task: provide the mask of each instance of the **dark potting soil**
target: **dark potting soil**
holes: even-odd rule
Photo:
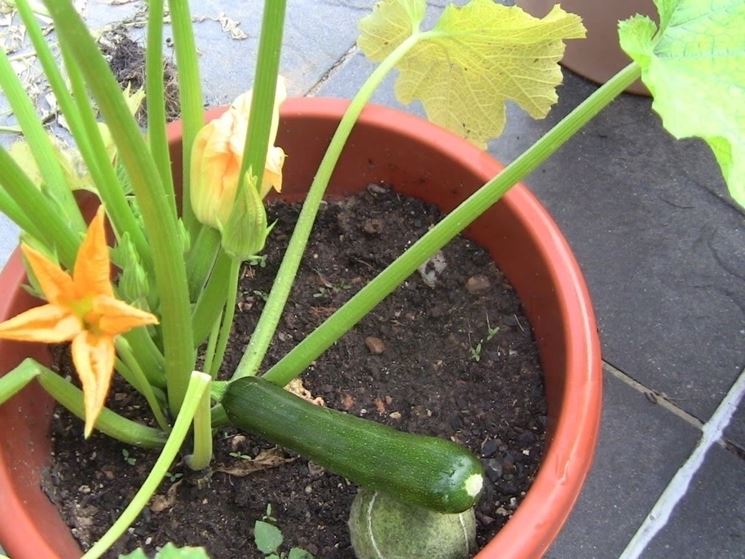
[[[301,378],[309,392],[330,406],[405,430],[439,436],[463,443],[482,459],[489,479],[477,510],[479,546],[485,544],[508,519],[533,481],[544,448],[545,406],[542,376],[530,328],[513,291],[482,248],[458,237],[421,273],[416,273],[310,367]],[[167,542],[205,546],[214,559],[262,558],[253,541],[253,527],[270,506],[285,539],[282,550],[297,545],[324,559],[354,558],[345,523],[356,488],[348,481],[250,435],[226,427],[215,434],[215,458],[210,472],[193,473],[180,462],[173,466],[150,505],[109,554],[109,558],[143,545],[150,553]],[[295,286],[266,363],[270,366],[440,218],[437,209],[374,185],[357,197],[323,206]],[[98,434],[84,442],[81,423],[62,410],[57,413],[53,428],[54,461],[45,477],[45,489],[86,549],[106,531],[134,494],[157,456],[154,452],[126,446]],[[298,207],[274,202],[269,215],[278,221],[268,241],[265,261],[244,267],[238,300],[236,322],[224,370],[233,371],[253,329],[297,215]],[[121,384],[114,385],[108,404],[131,417],[147,408]]]

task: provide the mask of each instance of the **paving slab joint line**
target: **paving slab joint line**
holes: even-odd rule
[[[338,71],[349,62],[359,50],[355,42],[339,59],[337,59],[330,67],[319,79],[316,83],[315,83],[305,92],[304,96],[311,97],[315,96],[329,79]]]
[[[684,410],[677,405],[663,394],[646,386],[627,374],[606,361],[603,361],[603,367],[608,373],[643,395],[648,400],[652,403],[660,406],[678,417],[697,429],[701,430],[704,424],[702,420]]]
[[[721,440],[722,433],[729,423],[745,393],[745,370],[743,370],[709,420],[704,424],[700,440],[686,461],[678,470],[646,517],[644,521],[632,538],[621,555],[619,559],[637,559],[663,527],[667,524],[676,506],[686,494],[693,478],[703,465],[707,452],[717,441]]]
[[[643,395],[648,400],[652,403],[659,405],[695,428],[700,431],[703,427],[703,423],[700,419],[685,411],[670,400],[663,394],[635,380],[631,376],[615,367],[604,360],[603,364],[606,371],[632,388]],[[745,460],[745,447],[740,444],[725,437],[721,437],[716,444],[734,455],[740,459]]]

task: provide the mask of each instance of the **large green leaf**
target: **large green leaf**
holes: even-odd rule
[[[738,203],[745,206],[745,2],[741,0],[655,0],[660,16],[660,28],[649,18],[637,15],[619,24],[621,46],[642,69],[642,79],[654,96],[653,107],[661,116],[666,129],[677,138],[701,137],[709,144],[721,168],[731,194]]]
[[[502,132],[505,122],[505,100],[514,101],[535,118],[544,117],[557,99],[555,89],[562,79],[561,70],[557,63],[563,55],[565,39],[584,37],[585,31],[578,16],[566,13],[557,5],[542,19],[534,18],[517,7],[498,4],[491,0],[473,0],[463,7],[447,6],[433,30],[422,33],[418,29],[426,8],[424,0],[383,0],[360,24],[361,35],[358,43],[362,51],[373,61],[380,61],[412,34],[420,34],[420,38],[397,66],[400,71],[395,90],[398,100],[407,104],[416,99],[421,100],[429,119],[481,146]]]

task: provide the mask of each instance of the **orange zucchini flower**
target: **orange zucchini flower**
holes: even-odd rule
[[[221,231],[227,222],[235,202],[239,175],[246,139],[246,135],[252,98],[252,90],[237,97],[226,112],[203,127],[196,136],[192,149],[190,197],[193,210],[197,219],[204,224]],[[282,169],[286,153],[280,148],[272,145],[276,138],[279,120],[279,107],[286,97],[286,89],[284,80],[280,75],[277,84],[266,164],[263,174],[258,173],[258,187],[261,198],[265,197],[272,188],[280,192],[282,181]]]
[[[110,278],[110,262],[104,227],[105,213],[101,207],[90,225],[77,255],[72,276],[66,272],[40,252],[27,245],[22,245],[22,251],[48,303],[24,312],[0,324],[0,339],[52,343],[72,341],[72,357],[84,391],[85,423],[85,437],[89,436],[104,405],[114,368],[115,358],[115,337],[136,327],[158,323],[155,316],[115,299]]]

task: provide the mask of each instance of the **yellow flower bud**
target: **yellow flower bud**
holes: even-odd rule
[[[236,98],[227,111],[201,129],[195,140],[192,151],[190,196],[193,210],[196,217],[200,222],[221,231],[227,221],[235,202],[242,157],[244,149],[252,95],[251,90]],[[287,96],[283,77],[278,77],[275,102],[269,141],[270,145],[260,188],[260,194],[262,198],[273,188],[280,192],[282,180],[282,171],[285,155],[282,149],[271,145],[275,142],[279,119],[279,106]]]

